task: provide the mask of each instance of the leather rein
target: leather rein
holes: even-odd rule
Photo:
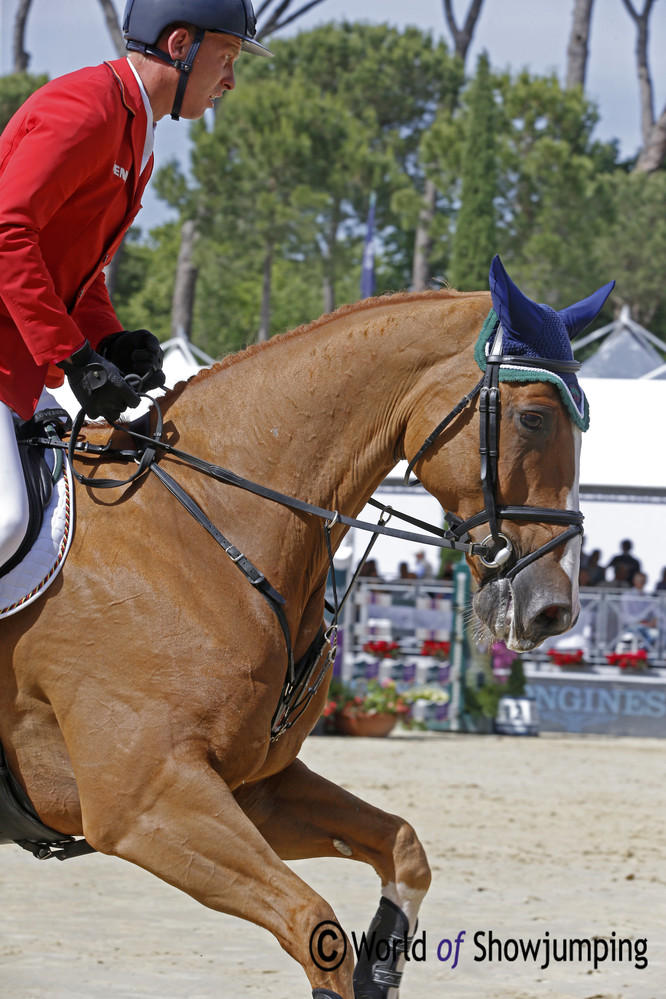
[[[498,472],[500,405],[499,374],[502,364],[521,365],[558,372],[576,370],[578,363],[506,356],[499,351],[489,354],[483,378],[431,433],[408,464],[404,483],[414,486],[419,480],[409,481],[413,468],[467,405],[479,395],[481,476],[485,509],[465,521],[450,512],[444,513],[449,529],[438,528],[370,499],[369,503],[382,511],[377,525],[322,508],[239,476],[232,471],[180,450],[162,439],[163,421],[159,404],[151,399],[157,414],[155,431],[149,434],[149,417],[130,425],[111,424],[141,444],[136,450],[111,449],[110,444],[95,446],[78,438],[85,419],[85,413],[79,412],[66,445],[71,468],[79,484],[95,488],[123,487],[151,471],[213,538],[271,607],[280,625],[286,645],[288,662],[285,684],[271,724],[272,741],[293,725],[308,705],[335,659],[339,614],[378,535],[454,550],[480,558],[486,567],[495,571],[494,578],[513,579],[524,567],[582,533],[583,513],[530,506],[502,506],[495,499]],[[203,474],[296,511],[323,519],[329,569],[333,570],[332,528],[338,524],[372,533],[371,540],[341,601],[333,584],[332,624],[321,630],[301,661],[296,664],[285,609],[285,600],[249,559],[219,531],[198,505],[159,463],[161,454],[169,454]],[[567,529],[533,552],[516,559],[510,540],[498,529],[500,519],[560,524]],[[123,481],[85,476],[73,469],[76,453],[134,462],[138,465],[133,475]],[[386,526],[393,516],[430,533],[419,534]],[[491,532],[481,544],[473,542],[468,531],[486,522]],[[128,376],[137,392],[142,388],[138,376]],[[316,668],[327,646],[328,652],[323,665],[315,675]]]

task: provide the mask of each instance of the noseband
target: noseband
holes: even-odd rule
[[[513,579],[523,568],[583,533],[583,512],[528,506],[507,506],[496,503],[496,491],[498,474],[500,413],[499,373],[503,364],[559,373],[572,373],[580,369],[580,363],[574,360],[556,360],[501,354],[501,335],[496,335],[493,350],[486,359],[486,368],[483,376],[471,392],[465,396],[429,436],[409,463],[404,479],[405,485],[416,485],[418,480],[410,481],[411,472],[416,464],[432,446],[450,424],[478,394],[480,420],[479,443],[484,510],[465,520],[447,512],[446,518],[450,528],[450,536],[458,541],[470,541],[468,532],[474,527],[487,523],[491,532],[481,544],[489,553],[478,556],[486,567],[495,571],[495,578]],[[565,530],[534,551],[517,559],[511,542],[499,529],[499,520],[525,521],[566,526]]]

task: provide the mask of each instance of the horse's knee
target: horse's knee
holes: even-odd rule
[[[393,862],[396,882],[403,883],[411,889],[425,893],[429,888],[431,881],[431,872],[425,851],[413,827],[405,820],[397,816],[393,816],[394,821],[393,844]]]

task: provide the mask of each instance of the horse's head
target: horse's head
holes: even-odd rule
[[[608,284],[588,298],[560,312],[530,301],[512,282],[496,256],[490,270],[490,283],[493,308],[477,342],[475,358],[484,376],[470,395],[472,404],[447,424],[437,442],[423,447],[416,457],[420,480],[451,514],[447,517],[456,537],[483,546],[481,553],[467,556],[478,587],[474,600],[475,613],[492,634],[517,651],[526,651],[572,626],[579,613],[578,578],[583,518],[578,509],[578,473],[581,435],[589,423],[587,403],[578,383],[570,339],[596,317],[614,284]]]

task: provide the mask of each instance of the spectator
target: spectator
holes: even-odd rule
[[[427,558],[425,551],[418,551],[415,556],[416,562],[415,571],[414,569],[415,578],[425,580],[430,580],[434,579],[434,571],[432,565]]]
[[[595,548],[586,559],[584,566],[581,570],[581,577],[584,573],[585,578],[585,582],[581,581],[581,585],[590,586],[600,586],[605,580],[605,571],[604,567],[600,565],[601,551]]]
[[[655,588],[656,591],[661,591],[666,590],[666,567],[663,567],[661,577]]]
[[[376,579],[380,579],[375,559],[368,559],[365,563],[359,573],[359,577],[368,577]]]
[[[404,561],[399,564],[398,571],[398,578],[401,580],[412,580],[416,578],[415,573],[411,572],[407,562]]]
[[[648,642],[651,638],[651,630],[657,626],[656,610],[655,605],[644,591],[647,578],[645,574],[639,571],[634,574],[631,588],[622,594],[621,601],[622,614],[626,624],[642,638]]]
[[[621,588],[628,589],[631,585],[628,580],[629,574],[629,567],[623,562],[618,562],[613,568],[613,577],[609,579],[607,578],[599,585],[604,587],[613,588]]]
[[[609,563],[608,568],[616,569],[617,566],[621,564],[627,567],[627,573],[626,580],[630,586],[636,573],[641,571],[641,563],[631,553],[630,555],[633,546],[631,540],[626,539],[621,542],[621,553],[615,556]]]

